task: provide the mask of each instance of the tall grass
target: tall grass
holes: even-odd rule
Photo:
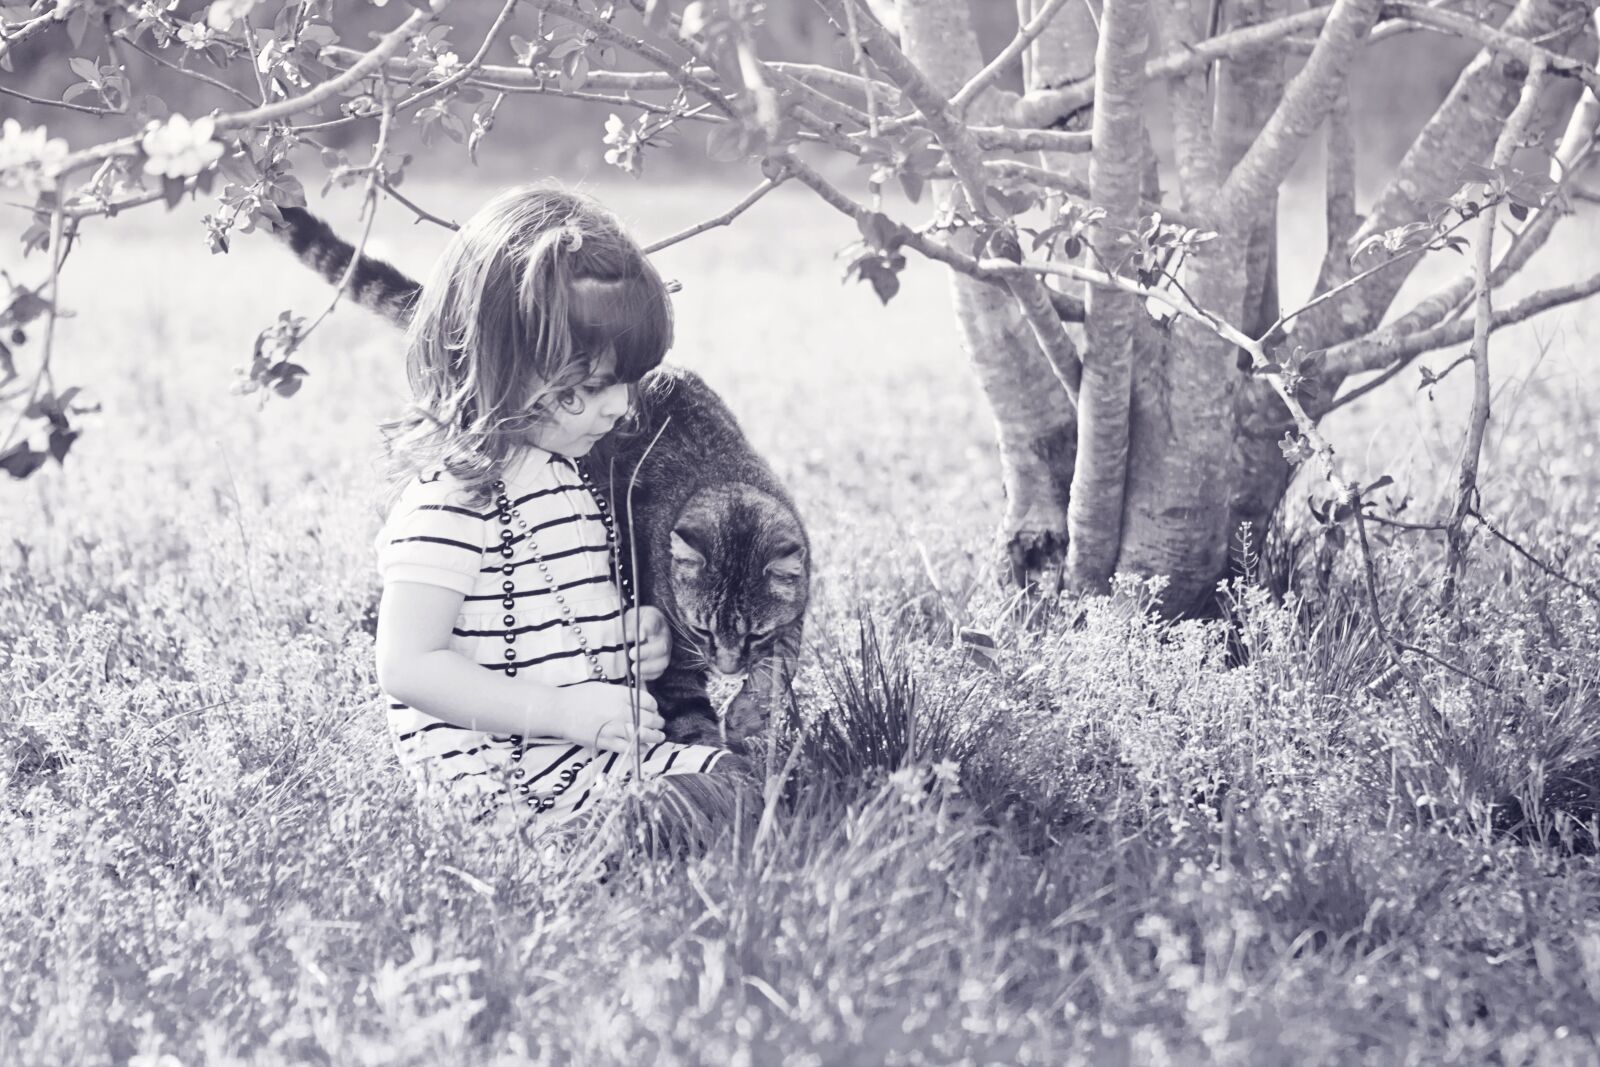
[[[1600,1063],[1600,878],[1595,859],[1600,619],[1588,598],[1480,536],[1457,614],[1437,608],[1438,552],[1412,539],[1381,546],[1383,611],[1449,665],[1416,661],[1435,718],[1377,643],[1353,559],[1278,535],[1214,620],[1172,624],[1149,610],[1160,587],[1126,581],[1111,598],[1020,603],[998,588],[987,542],[996,496],[986,420],[942,322],[939,279],[914,273],[888,316],[774,316],[758,300],[771,248],[755,238],[682,263],[684,351],[731,400],[796,492],[819,554],[805,665],[748,827],[680,853],[638,845],[625,821],[606,862],[577,846],[460,824],[418,804],[387,742],[372,669],[371,424],[396,393],[391,336],[365,318],[338,316],[304,395],[256,415],[222,398],[237,332],[233,283],[191,267],[192,307],[181,316],[85,252],[82,285],[104,283],[105,314],[72,320],[64,341],[97,366],[108,414],[66,466],[0,495],[0,921],[0,1063],[658,1064]],[[1593,456],[1588,424],[1557,394],[1536,399],[1571,432],[1534,453],[1499,452],[1505,528],[1589,583],[1600,568],[1585,466],[1547,458]],[[870,344],[881,361],[748,362],[752,346],[781,344],[821,354]],[[830,279],[787,278],[796,308],[839,298]],[[151,256],[189,262],[154,235]]]

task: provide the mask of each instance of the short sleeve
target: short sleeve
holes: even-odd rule
[[[420,476],[406,487],[376,539],[379,572],[383,582],[412,582],[445,587],[470,596],[482,567],[484,519],[482,511],[471,506],[460,483],[446,474]]]

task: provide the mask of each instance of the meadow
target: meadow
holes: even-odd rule
[[[627,851],[605,882],[582,876],[565,853],[440,824],[420,809],[389,748],[371,660],[380,470],[377,424],[404,400],[398,334],[368,313],[344,306],[307,343],[305,389],[265,404],[230,393],[256,332],[286,308],[315,315],[329,292],[265,236],[240,236],[227,257],[208,255],[194,205],[95,224],[67,266],[57,382],[90,386],[104,406],[65,463],[0,491],[0,1061],[9,1064],[887,1064],[1600,1064],[1600,631],[1595,600],[1480,533],[1458,616],[1436,610],[1440,552],[1425,537],[1381,537],[1384,611],[1460,670],[1417,661],[1439,716],[1427,715],[1375,640],[1352,554],[1323,548],[1294,522],[1264,541],[1258,567],[1230,588],[1227,619],[1165,624],[1147,609],[1159,589],[1127,581],[1115,597],[1019,605],[997,579],[990,545],[1001,494],[988,416],[953,333],[942,274],[916,262],[886,309],[865,286],[840,287],[834,253],[854,232],[801,192],[783,189],[740,221],[660,254],[664,274],[679,279],[677,359],[717,386],[792,489],[817,546],[799,731],[785,736],[756,837],[679,861]],[[1592,589],[1600,575],[1588,309],[1554,315],[1502,339],[1484,508],[1536,555]],[[1430,513],[1446,484],[1464,380],[1419,395],[1413,374],[1328,424],[1353,474],[1393,473],[1413,515]],[[648,241],[737,200],[734,187],[592,185]],[[375,249],[419,273],[444,237],[387,206]],[[465,218],[486,187],[419,181],[405,190],[433,211]],[[1577,240],[1545,254],[1544,278],[1596,254]],[[962,646],[962,627],[993,637],[992,656]],[[327,214],[351,228],[348,199]]]

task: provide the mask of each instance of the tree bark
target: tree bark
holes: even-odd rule
[[[994,415],[1006,504],[997,538],[1000,557],[1011,576],[1020,586],[1034,585],[1051,592],[1059,588],[1067,549],[1067,508],[1077,449],[1077,421],[1074,409],[1008,291],[952,271],[951,278],[956,317],[963,344]],[[944,95],[953,95],[984,63],[966,5],[936,0],[900,0],[901,47]],[[981,115],[992,90],[975,100],[968,116]],[[957,247],[971,253],[971,238],[964,235]]]
[[[1138,320],[1145,315],[1141,300],[1133,294],[1095,287],[1086,298],[1086,349],[1078,405],[1080,459],[1073,478],[1068,517],[1070,543],[1067,564],[1069,585],[1079,591],[1106,592],[1120,552],[1128,455],[1132,356]],[[1149,38],[1148,0],[1119,0],[1103,5],[1096,63],[1096,103],[1093,121],[1094,150],[1090,167],[1090,199],[1107,214],[1094,232],[1091,245],[1102,270],[1114,265],[1122,254],[1121,234],[1136,229],[1146,153],[1143,119],[1144,65]]]

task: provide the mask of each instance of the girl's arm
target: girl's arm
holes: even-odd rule
[[[465,595],[453,589],[417,582],[395,581],[385,584],[379,610],[377,642],[377,669],[380,686],[396,699],[424,713],[464,727],[496,734],[562,738],[575,743],[615,750],[625,742],[632,715],[629,690],[621,686],[599,685],[556,687],[488,670],[447,646]],[[661,741],[661,719],[647,693],[642,695],[640,742]]]

